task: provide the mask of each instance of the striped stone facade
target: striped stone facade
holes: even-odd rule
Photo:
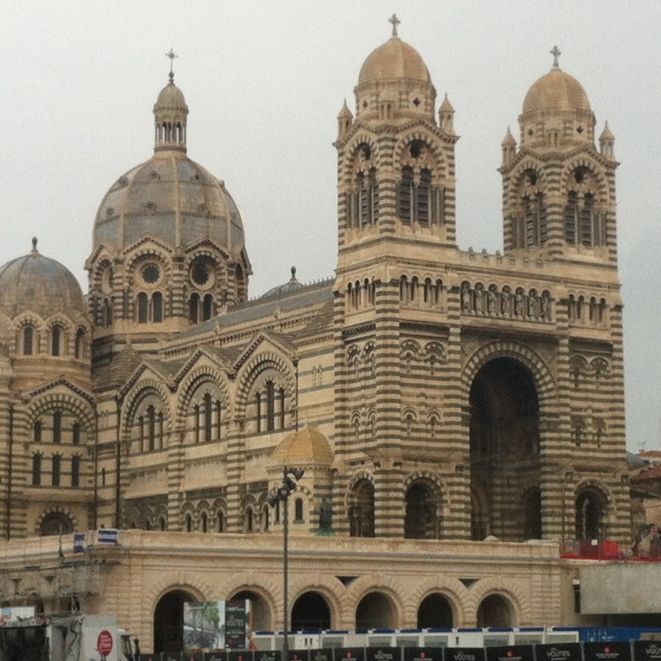
[[[616,260],[614,162],[611,137],[603,134],[599,152],[594,145],[594,120],[584,107],[541,110],[526,98],[520,148],[510,135],[503,144],[503,253],[464,251],[456,246],[453,109],[446,98],[435,115],[435,89],[419,55],[395,36],[365,61],[356,90],[356,117],[345,106],[338,119],[338,264],[335,278],[304,286],[294,278],[257,299],[245,300],[250,264],[238,241],[240,221],[222,184],[209,180],[225,207],[196,210],[206,218],[221,218],[227,229],[225,247],[206,236],[184,241],[181,209],[176,209],[177,235],[171,245],[146,230],[133,244],[126,241],[128,211],[108,206],[97,222],[99,238],[87,265],[91,277],[87,315],[67,320],[67,331],[88,330],[83,352],[49,356],[48,319],[39,319],[41,343],[29,357],[20,347],[25,316],[0,315],[0,434],[5,440],[0,459],[6,506],[0,513],[0,525],[10,539],[107,527],[155,531],[162,571],[169,562],[167,533],[186,558],[181,581],[159,583],[146,566],[150,535],[135,533],[135,579],[151,595],[132,610],[130,626],[151,635],[148,611],[167,588],[187,590],[196,597],[224,598],[245,589],[261,595],[278,618],[273,541],[282,530],[282,510],[267,499],[283,477],[273,452],[295,431],[314,425],[327,439],[331,460],[312,454],[300,463],[306,471],[290,501],[291,528],[298,542],[325,566],[322,578],[301,578],[301,591],[318,580],[333,610],[333,626],[350,628],[360,594],[376,585],[387,592],[388,559],[399,559],[390,590],[401,607],[391,625],[412,626],[423,589],[406,585],[428,570],[414,539],[437,558],[432,571],[453,574],[443,585],[430,583],[452,601],[456,625],[475,625],[479,601],[492,589],[510,597],[516,623],[529,624],[564,617],[557,546],[595,538],[627,541],[630,533],[629,492],[625,459],[622,318]],[[263,582],[231,580],[227,571],[209,590],[202,578],[217,558],[224,534],[239,559],[264,544]],[[100,227],[115,222],[124,227],[121,248],[105,245]],[[359,590],[332,578],[352,575],[351,562],[370,577]],[[163,314],[163,321],[141,321],[137,295],[152,296],[145,314]],[[210,295],[214,313],[198,319],[193,302]],[[339,558],[315,536],[334,535],[346,552]],[[471,559],[469,575],[445,552],[446,547]],[[202,186],[206,173],[193,162],[189,183]],[[408,577],[400,554],[412,554],[416,569]],[[169,219],[166,197],[149,211]],[[536,560],[531,538],[550,542]],[[541,588],[546,571],[555,577],[548,596]],[[156,285],[164,300],[161,313],[154,312]],[[145,174],[160,186],[164,176],[157,168]],[[363,548],[379,554],[379,562],[359,557]],[[107,607],[90,588],[88,605]],[[509,567],[507,581],[496,580],[501,565]],[[161,269],[153,278],[144,269],[152,263]],[[194,260],[210,271],[195,275]],[[48,463],[55,449],[62,467]]]

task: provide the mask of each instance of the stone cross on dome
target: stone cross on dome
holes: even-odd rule
[[[398,36],[397,32],[397,28],[398,26],[401,22],[397,17],[395,13],[393,13],[393,14],[388,20],[392,25],[392,37],[396,37]]]
[[[178,57],[175,53],[172,48],[164,55],[170,59],[170,63],[169,82],[172,83],[174,82],[174,78],[173,65],[174,59]]]
[[[553,49],[549,52],[554,56],[553,67],[555,69],[559,68],[559,62],[558,58],[560,54],[561,56],[561,52],[558,48],[557,45],[554,45]]]

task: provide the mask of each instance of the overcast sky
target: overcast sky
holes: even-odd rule
[[[551,47],[556,43],[562,52],[559,64],[585,86],[598,122],[597,136],[607,119],[616,137],[615,152],[622,164],[617,177],[620,268],[624,294],[628,448],[661,449],[661,259],[660,168],[661,134],[661,3],[656,0],[509,1],[505,2],[400,0],[399,5],[379,0],[241,0],[135,2],[1,0],[0,33],[0,153],[3,159],[0,198],[5,209],[0,238],[0,264],[29,251],[31,236],[39,236],[39,250],[69,266],[87,290],[84,262],[91,250],[92,229],[97,207],[110,185],[127,170],[150,157],[153,147],[153,102],[167,80],[169,47],[176,50],[175,77],[189,104],[188,154],[226,182],[242,213],[253,272],[250,290],[252,297],[288,279],[290,265],[297,265],[299,280],[309,281],[333,275],[336,257],[336,165],[335,158],[336,116],[345,97],[353,109],[353,90],[363,59],[390,35],[388,16],[397,11],[400,36],[421,52],[441,99],[446,90],[455,108],[455,128],[462,137],[457,146],[457,223],[460,248],[502,250],[500,143],[509,124],[518,138],[517,119],[527,88],[552,66]]]

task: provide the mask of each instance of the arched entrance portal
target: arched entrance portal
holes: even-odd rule
[[[293,606],[291,616],[291,626],[292,630],[313,629],[332,629],[330,609],[326,600],[319,592],[310,591],[303,594],[296,600]]]
[[[427,596],[421,603],[418,610],[417,619],[417,628],[449,628],[453,627],[453,611],[450,603],[444,595],[436,593]]]
[[[477,616],[477,627],[509,627],[514,626],[513,619],[513,613],[511,605],[508,599],[498,594],[492,594],[483,599],[478,609]]]
[[[523,490],[538,489],[540,476],[539,453],[540,438],[539,429],[539,403],[534,379],[530,370],[517,360],[507,357],[497,357],[484,364],[474,379],[470,393],[470,433],[471,487],[474,495],[480,494],[480,499],[473,498],[473,508],[478,507],[480,511],[472,513],[472,537],[478,540],[489,534],[507,541],[519,541],[528,537],[532,532],[541,534],[541,522],[540,499],[523,498]],[[532,504],[538,508],[536,512],[529,511]]]
[[[197,601],[191,594],[181,590],[175,590],[165,594],[157,603],[154,615],[154,652],[183,652],[183,635],[184,603]]]
[[[356,630],[359,631],[374,628],[395,628],[397,625],[396,609],[391,599],[386,595],[380,592],[375,592],[365,595],[360,601],[356,610]]]
[[[250,621],[252,630],[272,630],[272,622],[271,611],[265,599],[257,593],[251,590],[243,590],[231,596],[230,600],[243,600],[250,601]]]

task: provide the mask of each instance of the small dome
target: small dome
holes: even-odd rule
[[[502,142],[501,141],[501,146],[505,146],[516,145],[516,141],[512,135],[510,129],[510,127],[508,126],[506,134]]]
[[[431,79],[428,69],[419,53],[411,46],[403,41],[398,36],[394,36],[370,53],[361,67],[358,84],[360,86],[374,82],[396,79],[407,79],[420,81],[432,85]]]
[[[616,138],[612,132],[609,127],[608,122],[606,122],[603,130],[600,136],[600,140],[603,141],[612,141]]]
[[[329,441],[315,426],[308,426],[303,429],[284,438],[272,452],[271,459],[274,464],[286,466],[296,466],[315,465],[330,466],[334,457]]]
[[[73,318],[85,313],[85,304],[81,288],[75,277],[64,265],[53,259],[41,255],[36,249],[36,240],[33,240],[35,247],[31,253],[13,260],[0,267],[0,310],[8,316],[13,317],[27,310],[35,311],[44,319],[57,312],[62,312]]]
[[[592,112],[587,94],[581,84],[574,78],[560,69],[554,67],[551,71],[537,80],[529,89],[524,100],[522,112],[545,111],[549,112],[560,111],[575,111]]]
[[[175,110],[183,110],[187,112],[188,110],[183,93],[173,82],[171,82],[163,88],[159,94],[154,107],[155,112],[160,109]]]
[[[291,269],[291,276],[290,280],[283,284],[272,288],[265,293],[260,298],[264,299],[280,297],[303,287],[304,285],[299,282],[296,277],[296,267],[292,266]]]

